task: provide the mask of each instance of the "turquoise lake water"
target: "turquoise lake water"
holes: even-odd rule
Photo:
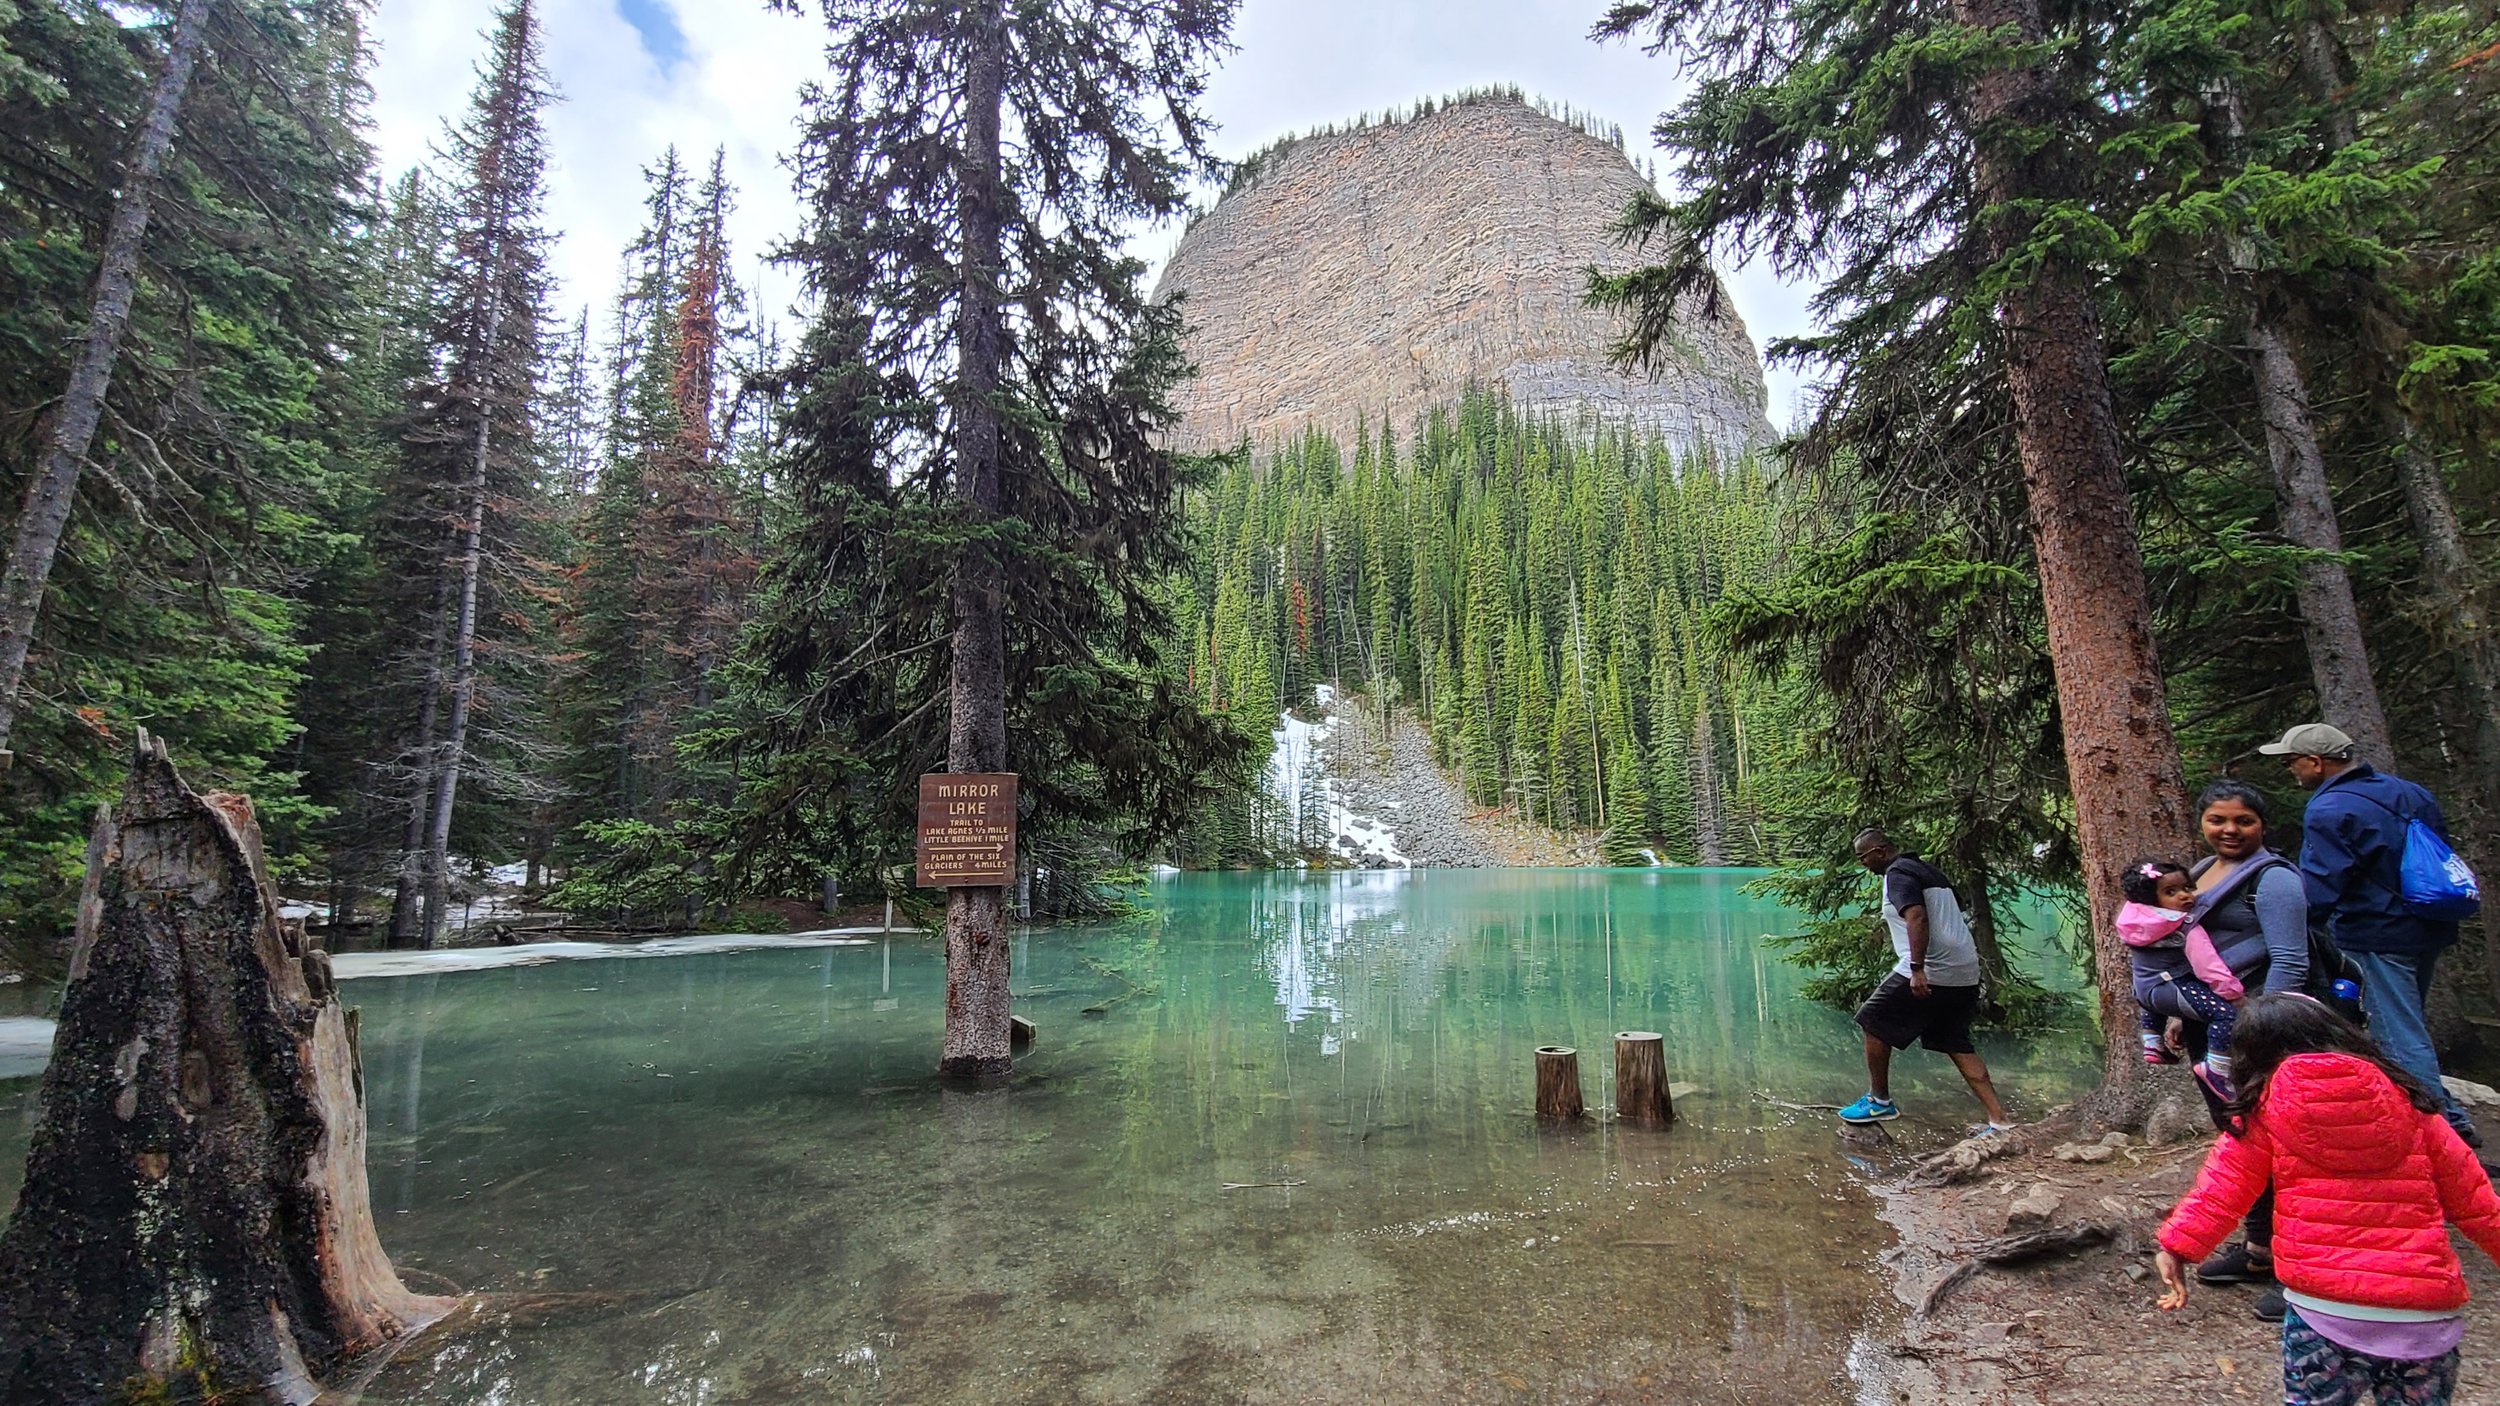
[[[1179,876],[1152,885],[1147,917],[1017,937],[1015,990],[1041,1035],[1005,1090],[957,1092],[933,1078],[944,1002],[941,952],[921,935],[840,948],[604,961],[355,981],[342,990],[363,1011],[373,1194],[385,1243],[418,1287],[623,1297],[536,1314],[406,1356],[370,1386],[366,1402],[525,1406],[535,1403],[1852,1401],[1847,1350],[1889,1295],[1875,1256],[1890,1241],[1829,1118],[1774,1105],[1847,1102],[1863,1084],[1848,1016],[1799,999],[1800,976],[1759,941],[1793,921],[1726,872],[1566,870]],[[1534,1047],[1577,1045],[1591,1109],[1611,1108],[1612,1033],[1663,1030],[1672,1079],[1700,1086],[1673,1127],[1540,1130],[1532,1116]],[[2072,1032],[1986,1046],[2018,1117],[2073,1096],[2096,1072],[2090,1036]],[[1913,1051],[1896,1065],[1906,1147],[1959,1136],[1976,1110],[1942,1058]],[[21,1158],[34,1081],[1,1083],[10,1168]]]

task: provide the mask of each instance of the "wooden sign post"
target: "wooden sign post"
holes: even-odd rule
[[[1012,886],[1016,880],[1016,840],[1018,777],[1012,774],[939,773],[921,776],[918,816],[916,886],[926,888]]]

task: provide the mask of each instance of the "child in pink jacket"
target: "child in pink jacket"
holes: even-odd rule
[[[2158,1232],[2163,1309],[2184,1304],[2192,1266],[2216,1248],[2269,1188],[2274,1198],[2273,1266],[2287,1301],[2282,1337],[2285,1406],[2350,1406],[2369,1396],[2382,1406],[2446,1406],[2456,1395],[2469,1292],[2448,1229],[2452,1225],[2500,1259],[2500,1202],[2482,1166],[2440,1114],[2443,1099],[2387,1059],[2359,1029],[2304,994],[2284,992],[2249,999],[2236,1028],[2240,1092],[2193,1188]]]
[[[2121,874],[2120,887],[2125,900],[2114,921],[2118,936],[2130,948],[2134,969],[2133,985],[2141,1007],[2144,1057],[2150,1063],[2176,1063],[2163,1040],[2164,1023],[2174,1016],[2207,1024],[2209,1054],[2193,1072],[2220,1098],[2227,1100],[2233,1094],[2229,1051],[2238,1001],[2245,995],[2244,986],[2223,961],[2204,927],[2187,919],[2196,899],[2193,876],[2183,865],[2161,861],[2139,861]]]

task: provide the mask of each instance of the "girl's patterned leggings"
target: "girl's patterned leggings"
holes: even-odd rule
[[[2356,1406],[2373,1398],[2379,1406],[2448,1406],[2457,1382],[2462,1351],[2455,1349],[2436,1359],[2412,1360],[2377,1357],[2347,1350],[2315,1332],[2300,1317],[2297,1310],[2289,1310],[2283,1324],[2284,1389],[2286,1406]]]
[[[2165,983],[2153,991],[2158,1000],[2142,1006],[2142,1029],[2159,1034],[2168,1018],[2175,1017],[2205,1023],[2208,1029],[2207,1046],[2215,1054],[2227,1055],[2238,1009],[2199,978],[2182,977]]]

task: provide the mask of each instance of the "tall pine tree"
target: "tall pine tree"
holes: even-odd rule
[[[498,14],[471,113],[449,136],[448,240],[431,334],[436,371],[413,387],[403,434],[404,456],[393,500],[392,544],[405,564],[390,579],[409,707],[400,759],[406,816],[389,934],[393,945],[435,946],[444,931],[451,899],[450,853],[462,781],[515,749],[529,711],[495,687],[518,676],[538,600],[526,598],[539,571],[531,544],[544,525],[535,423],[547,290],[540,223],[545,156],[541,114],[551,95],[541,66],[534,0],[515,0]],[[517,768],[487,776],[508,792]]]
[[[1155,582],[1183,561],[1179,498],[1187,469],[1156,443],[1172,421],[1165,391],[1182,372],[1178,312],[1147,301],[1140,264],[1120,251],[1129,223],[1181,213],[1192,173],[1211,169],[1197,100],[1234,8],[1229,0],[1189,0],[1147,7],[1010,7],[1001,0],[824,0],[832,73],[809,102],[800,157],[815,218],[796,251],[825,307],[792,372],[802,523],[777,562],[764,646],[774,685],[796,697],[777,740],[783,788],[771,814],[797,813],[804,795],[855,777],[895,798],[915,771],[1020,771],[1033,809],[1027,826],[1131,815],[1140,829],[1174,829],[1200,797],[1205,767],[1239,751],[1159,657],[1168,632]],[[993,1077],[1008,1069],[1006,893],[983,887],[949,893],[946,1073]],[[789,759],[829,748],[846,761],[796,776]]]

